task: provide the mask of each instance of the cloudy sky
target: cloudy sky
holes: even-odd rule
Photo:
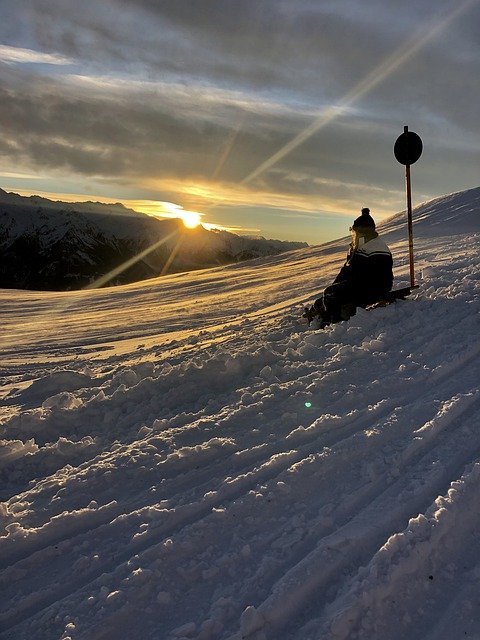
[[[412,168],[413,203],[480,185],[480,0],[165,0],[0,0],[0,185],[4,190],[27,194],[39,193],[57,199],[121,201],[140,210],[169,214],[184,210],[202,213],[202,221],[269,237],[318,243],[343,235],[362,206],[369,206],[378,221],[405,208],[405,170],[393,157],[393,144],[406,124],[423,138],[424,154]]]

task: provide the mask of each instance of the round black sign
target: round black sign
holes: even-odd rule
[[[394,155],[398,162],[404,165],[410,165],[416,162],[421,156],[423,148],[423,144],[421,138],[415,133],[411,131],[406,131],[397,138],[394,147]]]

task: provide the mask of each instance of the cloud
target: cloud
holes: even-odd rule
[[[0,116],[8,133],[7,139],[16,141],[16,157],[23,155],[39,163],[69,167],[82,173],[110,175],[112,171],[143,176],[164,172],[184,175],[213,173],[228,141],[232,126],[241,119],[242,125],[235,146],[235,178],[242,178],[251,162],[251,149],[280,143],[283,136],[294,129],[292,121],[308,117],[306,113],[298,114],[272,101],[256,101],[239,93],[199,87],[190,88],[162,83],[133,83],[71,76],[47,79],[25,74],[23,82],[0,87]],[[232,168],[227,159],[224,166]]]
[[[297,218],[302,213],[305,217],[316,218],[320,214],[333,214],[339,217],[352,215],[352,210],[359,210],[373,191],[377,190],[379,203],[383,201],[383,207],[376,209],[379,216],[385,216],[388,212],[387,204],[403,195],[401,190],[388,191],[382,188],[369,185],[344,183],[343,181],[313,179],[308,175],[282,175],[283,189],[279,189],[275,183],[266,182],[262,185],[252,189],[247,186],[229,182],[219,182],[180,180],[175,178],[167,179],[145,180],[145,186],[164,192],[175,194],[197,210],[205,212],[208,217],[217,207],[235,209],[259,207],[265,210],[282,210]]]
[[[72,59],[66,57],[58,54],[45,53],[23,48],[9,46],[7,45],[0,45],[0,61],[8,63],[37,63],[55,65],[69,65],[73,63]]]

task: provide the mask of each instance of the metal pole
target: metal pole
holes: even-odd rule
[[[409,253],[410,275],[410,286],[415,287],[414,265],[413,244],[413,229],[412,214],[411,191],[410,169],[410,165],[406,165],[406,176],[407,198],[407,209],[408,223],[409,245]]]
[[[410,286],[415,287],[414,263],[413,246],[413,228],[412,213],[411,190],[410,165],[406,164],[406,180],[407,202],[407,215],[408,223],[409,245],[409,254],[410,276]],[[408,133],[408,126],[404,126],[404,133]]]

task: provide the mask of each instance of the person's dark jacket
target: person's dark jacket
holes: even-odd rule
[[[344,282],[350,285],[355,302],[362,303],[369,303],[377,300],[391,290],[393,282],[393,260],[390,250],[383,240],[377,236],[367,242],[357,249],[350,252],[347,261],[335,279],[334,283]]]

